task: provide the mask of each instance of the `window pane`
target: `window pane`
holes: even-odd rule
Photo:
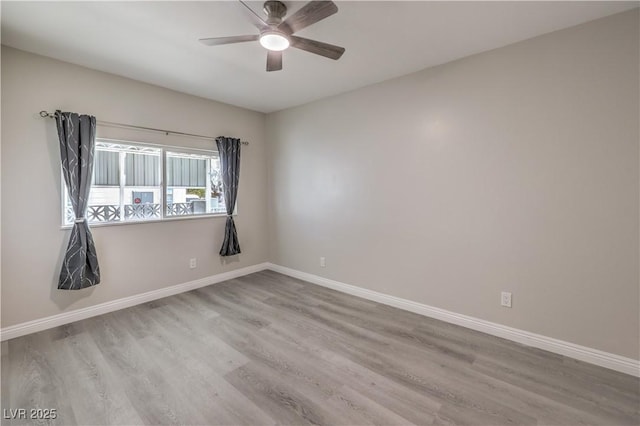
[[[125,155],[125,164],[126,186],[160,186],[160,154],[147,154],[128,152]]]
[[[119,152],[109,151],[100,149],[96,149],[94,159],[94,177],[93,186],[119,186],[119,177],[120,173],[119,164]]]
[[[225,211],[221,196],[219,181],[219,163],[217,157],[174,152],[167,152],[166,160],[167,198],[166,216],[183,216],[216,213]]]
[[[210,175],[211,189],[212,207],[211,211],[214,213],[226,213],[226,209],[223,192],[220,168],[220,161],[218,157],[214,157],[210,159],[211,163],[211,177]]]
[[[179,156],[174,156],[177,154],[167,155],[167,186],[203,188],[206,186],[206,158],[191,158]]]
[[[162,194],[161,179],[161,158],[162,150],[156,147],[131,145],[97,140],[96,145],[96,153],[94,159],[94,179],[89,198],[86,219],[91,223],[117,222],[161,219]],[[64,189],[65,211],[65,224],[73,224],[74,218],[67,192],[66,185]],[[120,169],[120,164],[124,164],[124,170]]]
[[[91,223],[109,222],[120,221],[119,189],[118,187],[92,187],[89,197],[89,201],[86,216],[87,221]],[[64,196],[65,204],[65,225],[73,224],[75,218],[67,192],[66,184],[63,189],[65,192]]]
[[[148,187],[126,187],[124,190],[124,203],[125,221],[150,220],[156,220],[161,219],[161,208],[162,202],[161,197],[162,187]]]

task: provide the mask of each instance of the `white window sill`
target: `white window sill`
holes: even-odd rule
[[[139,225],[153,223],[159,223],[176,221],[200,219],[227,217],[227,213],[213,213],[211,214],[206,214],[190,215],[171,217],[167,217],[162,219],[144,220],[117,221],[107,222],[101,222],[89,223],[90,228],[94,228],[127,225]],[[73,228],[73,223],[68,225],[63,225],[59,228],[62,230],[68,230]],[[233,213],[232,216],[237,216],[237,213]]]

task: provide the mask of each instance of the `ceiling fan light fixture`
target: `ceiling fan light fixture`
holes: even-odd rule
[[[286,49],[290,46],[290,41],[288,37],[284,34],[278,31],[267,31],[260,35],[259,43],[266,49],[273,51],[282,51]]]

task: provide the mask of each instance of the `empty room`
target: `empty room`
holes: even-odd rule
[[[640,425],[640,1],[51,1],[0,1],[1,7],[1,243],[0,247],[1,425],[55,425]]]

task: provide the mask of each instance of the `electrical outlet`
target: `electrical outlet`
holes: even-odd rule
[[[197,266],[197,259],[195,258],[191,258],[189,262],[189,265],[190,269],[195,269]]]
[[[508,292],[502,292],[501,295],[501,306],[511,308],[512,306],[512,293]]]
[[[322,267],[326,267],[326,261],[325,257],[320,257],[320,266]]]

